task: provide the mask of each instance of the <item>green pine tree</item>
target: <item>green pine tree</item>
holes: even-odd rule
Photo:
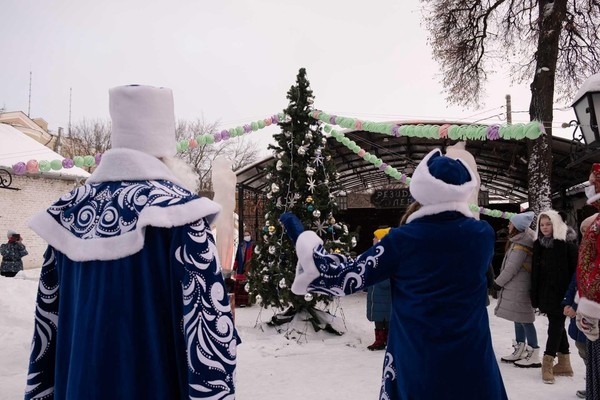
[[[290,88],[287,94],[289,104],[285,111],[285,120],[278,122],[282,132],[273,136],[278,144],[269,146],[278,161],[269,167],[267,175],[267,197],[265,223],[261,238],[257,238],[254,256],[251,261],[249,280],[249,291],[251,299],[266,308],[273,307],[280,309],[283,313],[273,316],[272,323],[288,322],[298,311],[304,310],[314,317],[313,323],[316,329],[320,327],[314,312],[315,308],[328,305],[332,298],[322,295],[297,296],[289,289],[294,279],[297,259],[293,244],[286,235],[279,221],[281,214],[289,210],[300,218],[305,228],[315,231],[324,241],[327,251],[348,254],[351,242],[356,243],[350,236],[346,225],[335,220],[334,215],[337,210],[334,193],[337,188],[338,175],[319,122],[311,116],[313,97],[306,75],[305,69],[301,68],[297,76],[296,84]]]

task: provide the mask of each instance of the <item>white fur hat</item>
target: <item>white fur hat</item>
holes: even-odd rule
[[[8,230],[7,233],[7,238],[9,238],[9,239],[13,236],[19,234],[16,231],[12,230]]]
[[[431,215],[446,211],[457,211],[471,218],[472,216],[468,203],[471,194],[477,185],[477,178],[467,164],[461,159],[454,159],[442,155],[440,149],[435,149],[425,156],[418,165],[412,177],[409,189],[413,198],[423,206],[408,218],[407,223],[426,215]]]
[[[112,131],[111,138],[112,148],[126,148],[140,151],[158,157],[174,156],[176,152],[175,121],[173,95],[171,89],[137,85],[115,87],[109,90],[109,109],[112,122]]]

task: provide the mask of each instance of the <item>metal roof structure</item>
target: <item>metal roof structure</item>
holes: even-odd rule
[[[475,157],[482,184],[482,191],[487,190],[490,203],[504,202],[521,203],[528,201],[528,186],[527,173],[529,140],[494,140],[480,141],[467,141],[466,148]],[[435,148],[441,148],[444,152],[446,147],[455,144],[457,140],[404,137],[396,137],[358,130],[344,132],[345,135],[364,149],[380,158],[387,164],[410,176],[417,165],[425,155]],[[401,184],[370,163],[359,157],[332,137],[327,137],[327,145],[334,153],[334,160],[340,177],[338,181],[343,189],[350,192],[362,192]],[[570,140],[557,137],[552,137],[553,160],[551,189],[553,194],[565,193],[567,189],[587,181],[592,164],[600,161],[600,152],[595,152],[578,159],[585,150],[582,145]],[[266,184],[265,167],[274,162],[273,156],[237,171],[238,185],[248,189],[262,191]]]

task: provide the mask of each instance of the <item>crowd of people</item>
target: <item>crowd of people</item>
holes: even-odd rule
[[[30,227],[48,243],[38,290],[34,333],[25,398],[88,399],[97,398],[235,398],[236,347],[239,343],[227,290],[238,292],[240,304],[247,305],[242,288],[254,247],[250,232],[246,231],[237,255],[233,283],[223,278],[210,225],[220,209],[213,201],[195,196],[193,173],[173,157],[176,147],[172,92],[168,89],[134,85],[111,89],[109,99],[112,122],[112,147],[84,186],[77,188],[31,220]],[[279,219],[296,248],[299,263],[291,290],[300,296],[312,292],[338,296],[368,290],[367,318],[375,324],[375,341],[368,349],[385,351],[380,399],[438,398],[504,400],[508,398],[493,349],[487,309],[490,272],[496,236],[491,226],[473,215],[468,203],[479,182],[471,165],[433,150],[417,165],[409,189],[414,200],[397,227],[375,230],[372,248],[354,258],[328,253],[316,233],[305,229],[295,214],[285,213]],[[514,350],[500,359],[521,368],[541,368],[541,381],[551,385],[558,376],[571,376],[569,334],[586,364],[586,388],[575,392],[581,398],[600,400],[600,347],[598,323],[600,316],[600,218],[598,214],[581,224],[581,241],[557,210],[518,213],[510,219],[504,260],[492,283],[498,297],[494,315],[514,322]],[[21,258],[28,254],[19,233],[8,231],[8,243],[0,245],[2,276],[12,277],[23,268]],[[600,209],[600,174],[590,173],[589,203]],[[548,320],[548,336],[542,354],[534,322],[539,315]],[[470,385],[456,385],[468,375]],[[92,218],[79,216],[94,209]],[[565,319],[571,318],[567,335]]]

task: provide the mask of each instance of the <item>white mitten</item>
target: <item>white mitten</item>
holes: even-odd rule
[[[578,311],[576,315],[576,324],[579,330],[583,332],[587,338],[591,341],[597,341],[600,335],[599,326],[599,319],[597,318],[590,317],[581,313]]]

